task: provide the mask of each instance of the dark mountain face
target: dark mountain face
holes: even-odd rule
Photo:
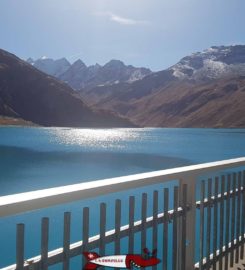
[[[60,80],[65,82],[69,85],[74,89],[78,89],[83,87],[84,85],[81,81],[80,77],[81,78],[86,78],[86,80],[89,76],[88,68],[87,67],[81,60],[78,60],[72,64],[68,70],[59,76],[58,77]]]
[[[212,47],[202,52],[192,54],[183,58],[175,65],[164,71],[150,74],[142,79],[132,83],[120,83],[115,85],[96,87],[92,89],[84,89],[79,92],[85,101],[99,108],[109,109],[129,118],[137,124],[142,126],[177,127],[245,127],[245,46],[221,46],[219,47]]]
[[[0,50],[0,114],[6,116],[13,116],[42,125],[49,126],[75,126],[80,127],[84,126],[89,127],[110,127],[133,126],[127,119],[123,119],[105,111],[99,111],[93,110],[84,103],[76,94],[72,89],[65,84],[39,71],[35,68],[6,51]]]
[[[122,61],[116,60],[112,60],[103,66],[101,66],[98,64],[87,67],[81,60],[78,60],[71,65],[66,59],[55,60],[47,58],[42,58],[35,61],[30,58],[27,61],[31,64],[38,69],[63,81],[70,85],[73,89],[78,90],[85,88],[92,88],[101,85],[111,85],[116,84],[122,82],[128,82],[130,83],[141,79],[152,72],[146,68],[138,68],[131,66],[126,66]]]

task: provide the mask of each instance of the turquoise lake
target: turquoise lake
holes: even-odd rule
[[[101,179],[182,166],[206,162],[245,156],[245,129],[172,129],[158,128],[136,129],[86,129],[50,128],[0,127],[0,196],[28,191]],[[81,239],[81,217],[82,207],[87,205],[96,208],[92,199],[84,202],[66,205],[17,216],[0,219],[0,268],[14,262],[15,250],[15,225],[20,222],[26,222],[26,240],[29,247],[26,248],[26,257],[37,255],[39,251],[40,218],[44,216],[50,217],[50,231],[54,233],[50,238],[50,249],[60,247],[62,243],[62,224],[63,212],[67,210],[72,211],[73,215],[72,232],[72,241],[77,241]],[[76,258],[72,263],[72,269],[77,269],[80,258]],[[121,194],[127,204],[126,192]],[[109,197],[104,197],[99,201],[109,201]],[[149,193],[154,189],[149,188]],[[137,196],[137,190],[133,193]],[[98,230],[94,227],[94,233]],[[110,223],[109,228],[114,225]]]

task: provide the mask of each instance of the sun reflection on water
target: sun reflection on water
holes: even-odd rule
[[[86,129],[80,129],[54,128],[52,131],[53,138],[56,142],[67,145],[75,145],[83,147],[95,148],[99,147],[104,149],[113,148],[121,149],[125,147],[125,142],[140,140],[140,134],[139,129]]]

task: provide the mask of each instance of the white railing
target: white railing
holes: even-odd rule
[[[76,201],[99,196],[136,188],[159,184],[173,180],[179,180],[180,198],[179,196],[180,206],[183,202],[182,191],[185,185],[187,188],[187,198],[185,198],[186,204],[190,208],[186,214],[186,239],[188,239],[188,244],[186,247],[185,269],[193,269],[195,264],[195,238],[196,208],[196,188],[197,178],[208,173],[245,166],[245,157],[233,159],[183,167],[145,173],[96,181],[64,186],[60,187],[28,192],[0,197],[0,217],[4,217],[23,213],[44,208]],[[82,244],[81,240],[79,243],[71,244],[69,248],[73,249]],[[64,249],[60,249],[49,253],[51,257],[53,253],[55,254],[62,253]],[[178,226],[178,233],[182,235],[181,226]],[[136,221],[135,225],[139,226],[141,221]],[[40,260],[40,256],[33,259],[36,260]],[[5,269],[14,269],[13,266]]]
[[[176,168],[132,175],[107,179],[76,184],[59,187],[40,190],[36,191],[4,196],[0,197],[0,217],[3,217],[40,209],[75,201],[112,193],[139,187],[162,183],[173,180],[179,180],[188,184],[193,184],[198,176],[211,172],[245,165],[245,157],[227,160],[207,163]]]

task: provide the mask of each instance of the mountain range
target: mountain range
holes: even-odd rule
[[[88,106],[77,94],[73,89],[66,84],[40,71],[31,65],[6,51],[0,49],[0,116],[6,116],[21,119],[45,126],[61,126],[84,127],[129,127],[133,126],[130,121],[105,110],[97,110]],[[52,67],[55,72],[59,70]]]
[[[41,59],[34,60],[31,58],[27,59],[27,62],[38,69],[67,83],[69,85],[75,90],[79,90],[83,88],[89,89],[99,85],[110,85],[119,83],[124,82],[128,82],[130,83],[140,79],[151,73],[151,70],[146,68],[137,68],[130,65],[125,65],[122,61],[118,60],[112,60],[107,63],[103,66],[97,64],[89,66],[86,66],[84,62],[79,59],[72,64],[65,58],[63,58],[56,60],[50,58],[44,57],[39,58]]]
[[[151,127],[245,127],[245,45],[237,45],[235,46],[215,46],[201,52],[194,53],[181,59],[178,63],[167,69],[162,71],[152,73],[140,80],[130,83],[125,82],[114,85],[104,86],[98,86],[91,89],[81,89],[79,92],[82,98],[89,104],[95,107],[110,110],[117,112],[121,115],[127,117],[137,125]]]
[[[201,52],[197,52],[183,58],[176,64],[162,71],[152,72],[148,69],[129,66],[118,60],[112,60],[103,66],[97,65],[87,67],[82,61],[78,60],[72,64],[64,58],[57,60],[44,57],[35,61],[29,58],[28,61],[23,61],[6,51],[0,50],[0,115],[18,117],[41,125],[76,126],[130,126],[134,125],[145,127],[245,127],[245,45],[236,45],[232,46],[214,46]]]

